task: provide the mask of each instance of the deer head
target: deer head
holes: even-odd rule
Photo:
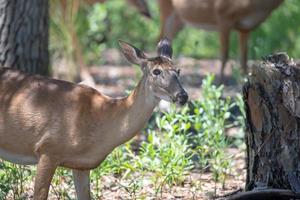
[[[172,61],[172,50],[171,45],[169,40],[165,38],[161,40],[158,44],[157,48],[158,56],[149,58],[145,54],[145,53],[132,45],[123,41],[119,41],[122,51],[128,61],[134,64],[140,65],[143,72],[144,79],[146,80],[146,85],[154,96],[159,99],[162,99],[176,104],[183,105],[187,102],[188,96],[186,92],[183,88],[179,80],[180,70],[175,67]]]

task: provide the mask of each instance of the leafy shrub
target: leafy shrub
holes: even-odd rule
[[[28,187],[26,187],[28,181],[32,181],[32,172],[28,166],[22,166],[5,162],[0,161],[0,199],[5,199],[9,198],[18,199],[26,199],[26,196],[24,196],[25,192]]]
[[[203,99],[194,101],[189,105],[185,106],[183,109],[177,110],[174,108],[169,112],[164,114],[157,122],[159,128],[166,132],[175,134],[183,135],[188,140],[192,147],[194,152],[192,157],[195,162],[196,167],[200,169],[207,169],[208,166],[213,172],[217,182],[220,177],[225,177],[225,173],[228,173],[229,161],[225,157],[224,150],[228,145],[225,134],[225,130],[228,126],[226,123],[231,115],[229,111],[234,105],[229,97],[225,99],[222,98],[223,86],[216,87],[213,83],[214,77],[211,75],[202,81],[202,91]]]

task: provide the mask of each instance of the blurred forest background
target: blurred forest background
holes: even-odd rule
[[[98,3],[92,6],[84,6],[77,12],[72,14],[72,22],[78,35],[83,52],[84,59],[88,65],[103,64],[103,60],[100,59],[100,55],[105,49],[112,48],[118,48],[118,39],[123,39],[131,42],[141,49],[150,50],[154,50],[159,34],[159,9],[156,1],[150,0],[146,1],[151,11],[152,19],[148,19],[138,14],[136,10],[130,6],[128,6],[126,1],[120,0],[110,0],[102,4]],[[249,44],[249,59],[258,59],[262,56],[267,55],[275,51],[286,51],[291,57],[300,58],[300,20],[300,2],[297,0],[286,0],[279,8],[275,10],[269,18],[260,26],[251,33],[251,38]],[[210,32],[194,28],[188,26],[180,32],[174,41],[173,45],[175,56],[183,55],[201,59],[202,58],[218,58],[219,52],[219,41],[217,32]],[[63,23],[60,11],[57,7],[59,0],[51,1],[50,49],[54,58],[61,56],[71,59],[75,49],[71,39],[70,30],[67,25]],[[230,57],[238,60],[238,39],[237,34],[233,33],[231,37],[230,46]]]

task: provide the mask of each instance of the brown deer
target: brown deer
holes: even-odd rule
[[[78,199],[83,200],[90,199],[89,172],[98,166],[114,148],[132,138],[137,132],[141,130],[151,115],[154,109],[161,99],[182,105],[187,102],[188,97],[179,80],[179,71],[175,68],[171,59],[172,51],[169,40],[163,39],[158,45],[158,56],[149,58],[139,49],[125,42],[119,41],[123,53],[129,62],[140,65],[143,75],[136,88],[128,97],[116,99],[106,96],[87,86],[40,76],[27,74],[7,68],[0,69],[0,157],[14,163],[28,165],[37,164],[37,170],[34,187],[34,200],[43,200],[47,199],[50,183],[57,167],[60,166],[72,169]]]
[[[165,36],[172,40],[181,29],[183,28],[184,24],[190,24],[196,27],[203,28],[209,30],[217,30],[220,34],[220,38],[221,46],[220,50],[222,67],[221,68],[221,79],[223,78],[225,65],[228,59],[229,43],[229,38],[231,30],[237,30],[239,33],[240,57],[240,62],[244,73],[247,73],[247,44],[249,33],[264,21],[271,13],[275,9],[284,1],[282,0],[158,0],[160,9],[161,29],[160,37]]]

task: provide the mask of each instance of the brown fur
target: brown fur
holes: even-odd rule
[[[134,92],[129,97],[121,99],[112,99],[103,95],[91,88],[67,82],[36,76],[27,75],[11,69],[1,69],[0,79],[0,150],[8,153],[9,155],[6,159],[13,162],[23,164],[34,164],[38,163],[42,165],[37,168],[46,168],[45,171],[51,171],[58,166],[61,166],[79,170],[89,170],[97,167],[114,148],[134,136],[144,125],[150,116],[159,99],[150,96],[145,90],[144,80],[142,81]],[[45,160],[51,160],[51,167],[39,161],[43,155],[49,158]],[[37,179],[36,184],[37,191],[42,187],[37,185],[43,185],[43,179]],[[27,157],[30,158],[28,163],[22,159]],[[34,198],[37,199],[46,199],[44,194],[42,198]],[[49,176],[54,174],[50,172]],[[149,100],[150,104],[146,104]]]
[[[223,78],[224,70],[228,57],[229,41],[230,31],[235,30],[239,31],[240,46],[241,64],[245,73],[247,72],[247,42],[249,33],[264,21],[271,13],[275,9],[284,1],[282,0],[158,0],[160,8],[161,27],[160,36],[161,38],[165,36],[172,40],[181,29],[183,28],[184,24],[190,24],[197,27],[202,27],[206,29],[220,31],[220,36],[221,46],[220,51],[222,64],[221,75]]]

